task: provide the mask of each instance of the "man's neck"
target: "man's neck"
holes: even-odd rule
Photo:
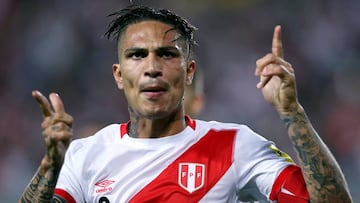
[[[155,119],[141,118],[135,116],[131,116],[131,121],[128,128],[128,132],[129,136],[136,138],[157,138],[169,136],[174,135],[180,132],[185,128],[187,124],[186,123],[185,117],[182,113],[181,115],[173,116],[159,119]]]

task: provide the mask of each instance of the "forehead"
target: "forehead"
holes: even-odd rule
[[[121,36],[119,42],[119,46],[133,46],[137,44],[145,43],[160,43],[169,45],[174,44],[178,41],[180,35],[174,28],[174,26],[159,21],[151,20],[146,20],[140,22],[128,25],[128,26]]]

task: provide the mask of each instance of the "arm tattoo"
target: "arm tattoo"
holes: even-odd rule
[[[65,201],[60,198],[56,198],[52,199],[58,176],[59,172],[59,169],[53,168],[49,168],[44,175],[40,174],[40,168],[36,173],[32,180],[27,187],[22,196],[19,202],[24,203],[44,203],[57,202],[63,203],[67,202]]]
[[[289,136],[295,148],[302,171],[307,187],[310,196],[311,202],[352,202],[346,182],[339,166],[331,153],[311,125],[305,113],[302,109],[300,109],[293,114],[283,115],[282,118],[288,131]]]

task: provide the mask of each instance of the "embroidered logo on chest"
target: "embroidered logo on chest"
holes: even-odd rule
[[[178,184],[184,189],[191,193],[203,187],[204,185],[205,170],[205,166],[204,164],[194,163],[179,163],[178,178]]]
[[[114,183],[116,181],[110,180],[106,180],[108,179],[100,181],[96,183],[95,184],[96,188],[95,192],[98,193],[102,193],[106,192],[110,191],[108,192],[112,191],[112,187],[110,185]]]

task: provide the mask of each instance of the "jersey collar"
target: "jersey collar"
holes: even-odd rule
[[[124,135],[128,133],[128,127],[130,123],[130,121],[126,122],[128,123],[122,123],[120,126],[120,136],[122,139]],[[196,124],[195,120],[190,117],[191,116],[185,115],[186,124],[194,130],[195,130]]]

